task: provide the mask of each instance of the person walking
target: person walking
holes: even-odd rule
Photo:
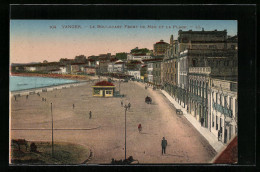
[[[75,106],[73,103],[73,108],[74,110]]]
[[[166,141],[164,136],[161,143],[162,149],[162,155],[166,153],[167,139]]]
[[[28,99],[28,95],[26,95],[26,99]]]
[[[130,102],[128,105],[128,109],[130,109],[131,105]]]
[[[93,118],[92,117],[92,112],[90,110],[89,115],[89,119]]]
[[[138,128],[139,134],[142,130],[142,127],[140,123],[138,126]]]
[[[121,105],[123,108],[123,101],[121,99]]]
[[[14,97],[16,102],[16,95]]]

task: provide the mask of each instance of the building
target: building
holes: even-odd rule
[[[156,56],[160,55],[164,55],[165,54],[167,49],[169,45],[169,44],[163,41],[164,40],[159,40],[161,41],[155,43],[153,46],[153,54]]]
[[[88,75],[96,75],[96,67],[89,66],[85,66],[83,70],[84,73]]]
[[[211,132],[217,137],[224,143],[227,143],[233,136],[237,135],[237,128],[238,110],[237,89],[237,82],[212,78],[210,84],[211,88],[210,109],[211,114],[210,119],[211,124],[210,127]]]
[[[86,56],[82,55],[78,55],[80,56],[76,56],[74,60],[74,62],[79,63],[86,63],[87,61]]]
[[[161,79],[162,85],[163,85],[166,92],[172,96],[177,97],[177,62],[175,57],[173,58],[166,58],[163,60],[161,68],[163,68],[161,74]]]
[[[127,70],[127,74],[133,77],[137,80],[140,80],[141,78],[140,70]]]
[[[157,82],[161,82],[161,66],[162,65],[157,63],[159,63],[161,63],[162,59],[160,58],[156,58],[158,59],[151,59],[143,60],[143,63],[147,65],[146,71],[146,75],[148,84],[153,85],[155,85],[154,78],[154,74],[156,74],[155,79],[156,77],[156,81],[158,84],[158,88],[161,84]],[[154,70],[154,66],[156,67],[155,72]],[[158,64],[156,65],[153,64],[156,63]],[[158,78],[159,76],[160,78]]]
[[[238,63],[237,56],[237,50],[227,49],[213,49],[215,50],[207,49],[203,50],[197,49],[188,49],[180,53],[179,57],[177,58],[178,68],[178,72],[177,70],[178,76],[178,90],[179,94],[177,95],[180,102],[184,107],[187,105],[187,95],[186,95],[188,87],[188,71],[190,67],[211,67],[211,77],[228,80],[233,80],[233,81],[237,80],[238,71],[237,70],[237,61]]]
[[[111,73],[124,73],[125,71],[125,62],[122,61],[122,60],[118,60],[113,62],[112,60],[108,65],[108,72]]]
[[[147,65],[147,80],[148,78],[147,82],[151,85],[153,84],[153,62],[148,62]]]
[[[147,68],[147,64],[143,64],[140,69],[140,73],[141,79],[143,82],[148,82]]]
[[[170,44],[168,48],[167,49],[162,62],[161,69],[162,67],[161,74],[161,81],[164,88],[167,93],[176,98],[177,96],[177,61],[176,61],[178,54],[178,47],[177,40],[174,40],[173,35],[171,35],[170,40]]]
[[[183,102],[187,102],[187,107],[188,113],[189,113],[197,119],[201,124],[201,126],[208,128],[210,122],[209,117],[210,119],[209,110],[209,106],[210,108],[209,101],[210,93],[209,86],[210,80],[211,68],[209,67],[190,67],[189,69],[188,82],[188,92],[185,97],[183,96],[184,99],[187,99],[187,101],[183,100]]]
[[[162,61],[157,61],[153,62],[153,82],[155,87],[157,88],[161,88],[162,85],[160,84],[162,83],[161,80],[161,69]]]
[[[70,67],[70,73],[73,74],[83,73],[83,69],[85,65],[86,67],[86,63],[73,63],[69,65]]]
[[[92,85],[93,91],[93,96],[98,97],[113,97],[115,92],[115,86],[114,84],[107,81],[103,81],[96,83],[93,87]]]
[[[59,74],[68,74],[68,67],[65,65],[60,65],[59,68]]]
[[[185,31],[179,30],[178,35],[178,51],[181,52],[182,52],[188,49],[227,49],[227,30],[221,31],[213,30],[215,31],[204,31],[204,29],[201,30],[203,31],[191,31],[193,30]]]
[[[154,58],[150,55],[147,55],[146,53],[144,54],[129,54],[127,55],[127,59],[128,61],[132,60],[136,60],[140,61],[146,59],[150,59]]]

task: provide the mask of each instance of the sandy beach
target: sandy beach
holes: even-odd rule
[[[12,96],[10,104],[11,104],[11,125],[10,123],[11,130],[10,134],[12,139],[24,139],[32,141],[51,141],[51,102],[53,105],[54,129],[54,141],[65,142],[79,144],[91,149],[93,152],[93,159],[87,163],[91,164],[110,163],[112,158],[119,159],[124,159],[125,151],[124,149],[125,145],[125,112],[123,107],[121,107],[121,100],[126,104],[131,103],[131,107],[127,114],[127,157],[131,155],[141,163],[207,163],[215,157],[216,153],[208,143],[184,117],[176,114],[174,108],[159,90],[145,89],[143,83],[131,82],[125,83],[121,81],[121,93],[127,96],[123,98],[101,98],[93,97],[91,86],[95,84],[90,82],[74,87],[43,92],[38,96],[37,94],[29,95],[28,99],[24,96],[18,97],[16,102]],[[163,136],[168,140],[168,144],[165,155],[161,155],[161,140]],[[147,95],[153,98],[153,104],[145,104],[144,99]],[[140,122],[144,130],[139,134],[137,127]],[[92,111],[92,118],[89,120],[89,111]],[[118,91],[119,82],[115,82],[117,89]],[[41,100],[46,97],[46,102]],[[73,103],[75,106],[73,110]]]

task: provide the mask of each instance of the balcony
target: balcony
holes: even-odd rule
[[[210,74],[211,72],[211,68],[209,67],[190,67],[189,69],[189,73],[205,74]]]
[[[214,109],[219,112],[225,115],[226,116],[230,117],[231,119],[232,117],[232,110],[226,108],[216,103],[213,103],[213,109]]]

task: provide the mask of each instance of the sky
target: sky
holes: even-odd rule
[[[221,30],[227,29],[228,35],[237,35],[237,20],[10,20],[10,63],[19,63],[42,62],[46,60],[50,62],[57,61],[61,58],[73,59],[76,55],[82,55],[89,56],[110,53],[113,55],[119,52],[128,52],[135,47],[153,49],[153,44],[161,40],[161,39],[169,43],[171,34],[177,39],[179,30],[187,31],[188,30],[202,30],[203,27],[205,31],[216,30],[214,29]],[[77,27],[71,28],[67,27],[72,25]]]

